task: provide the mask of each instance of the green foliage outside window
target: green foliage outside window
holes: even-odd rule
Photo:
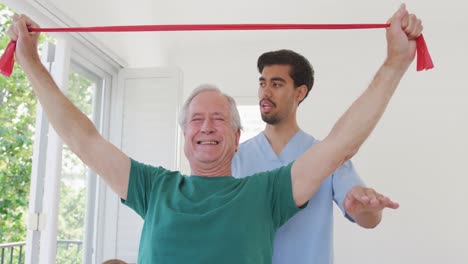
[[[26,215],[28,211],[30,179],[31,175],[32,154],[35,120],[36,98],[26,77],[21,68],[16,65],[10,78],[0,77],[0,244],[6,243],[26,241]],[[60,194],[59,235],[58,239],[73,240],[83,240],[83,229],[86,191],[84,187],[80,189],[73,188],[73,181],[78,179],[86,182],[86,169],[76,156],[65,147],[62,167],[63,171]],[[69,80],[67,95],[85,114],[90,115],[92,111],[92,83],[76,74],[71,72]],[[82,246],[72,246],[63,249],[60,243],[57,247],[57,258],[56,263],[81,263]],[[13,14],[6,6],[0,3],[0,54],[2,54],[9,41],[6,32],[10,24],[10,19]],[[48,37],[42,34],[39,40],[40,44]]]
[[[14,71],[10,78],[0,77],[0,196],[0,243],[24,241],[26,237],[26,227],[25,220],[28,205],[32,155],[32,149],[35,119],[36,99],[28,82],[22,70],[16,64]],[[6,31],[9,25],[9,19],[13,13],[0,3],[0,51],[2,54],[9,41]]]

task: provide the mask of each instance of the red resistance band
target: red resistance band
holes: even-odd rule
[[[213,24],[209,25],[205,24],[195,24],[191,25],[148,25],[126,26],[81,27],[59,28],[30,28],[29,32],[132,32],[155,31],[200,31],[231,30],[296,30],[319,29],[330,29],[334,30],[341,29],[360,29],[387,28],[391,24]],[[433,68],[433,63],[422,34],[416,39],[417,47],[417,71],[428,70]],[[0,59],[0,73],[8,77],[11,75],[14,64],[14,56],[16,45],[16,41],[10,41],[4,53]]]

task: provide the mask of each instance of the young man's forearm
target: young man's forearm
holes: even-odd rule
[[[381,222],[382,218],[382,211],[377,211],[375,212],[369,212],[361,213],[355,216],[352,216],[356,223],[360,226],[364,228],[373,228],[375,227]]]

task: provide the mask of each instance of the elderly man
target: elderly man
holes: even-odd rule
[[[305,205],[328,175],[355,154],[378,122],[399,82],[415,57],[415,39],[422,31],[421,22],[402,6],[391,19],[391,27],[387,30],[388,48],[387,58],[368,88],[338,121],[328,136],[321,142],[314,145],[294,162],[275,170],[240,179],[231,177],[231,160],[238,146],[240,131],[239,117],[233,99],[212,87],[203,87],[195,90],[184,105],[181,123],[185,138],[185,153],[190,163],[192,176],[188,177],[176,172],[143,164],[133,160],[103,138],[88,119],[62,94],[45,68],[40,62],[36,47],[38,34],[28,32],[27,26],[38,26],[25,16],[14,16],[9,33],[10,38],[17,41],[17,60],[24,70],[52,124],[64,141],[83,161],[100,175],[122,199],[144,219],[138,263],[271,263],[273,238],[277,229]],[[387,198],[381,197],[383,203],[393,203]]]

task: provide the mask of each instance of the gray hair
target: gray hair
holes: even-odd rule
[[[209,91],[213,91],[218,93],[223,96],[228,100],[230,106],[230,110],[232,118],[231,122],[234,130],[237,131],[238,129],[242,130],[242,127],[239,113],[234,98],[224,93],[217,87],[213,85],[207,84],[203,84],[194,89],[188,98],[184,103],[179,115],[179,125],[183,130],[187,122],[187,118],[188,110],[190,104],[195,97],[199,94],[203,92]]]

